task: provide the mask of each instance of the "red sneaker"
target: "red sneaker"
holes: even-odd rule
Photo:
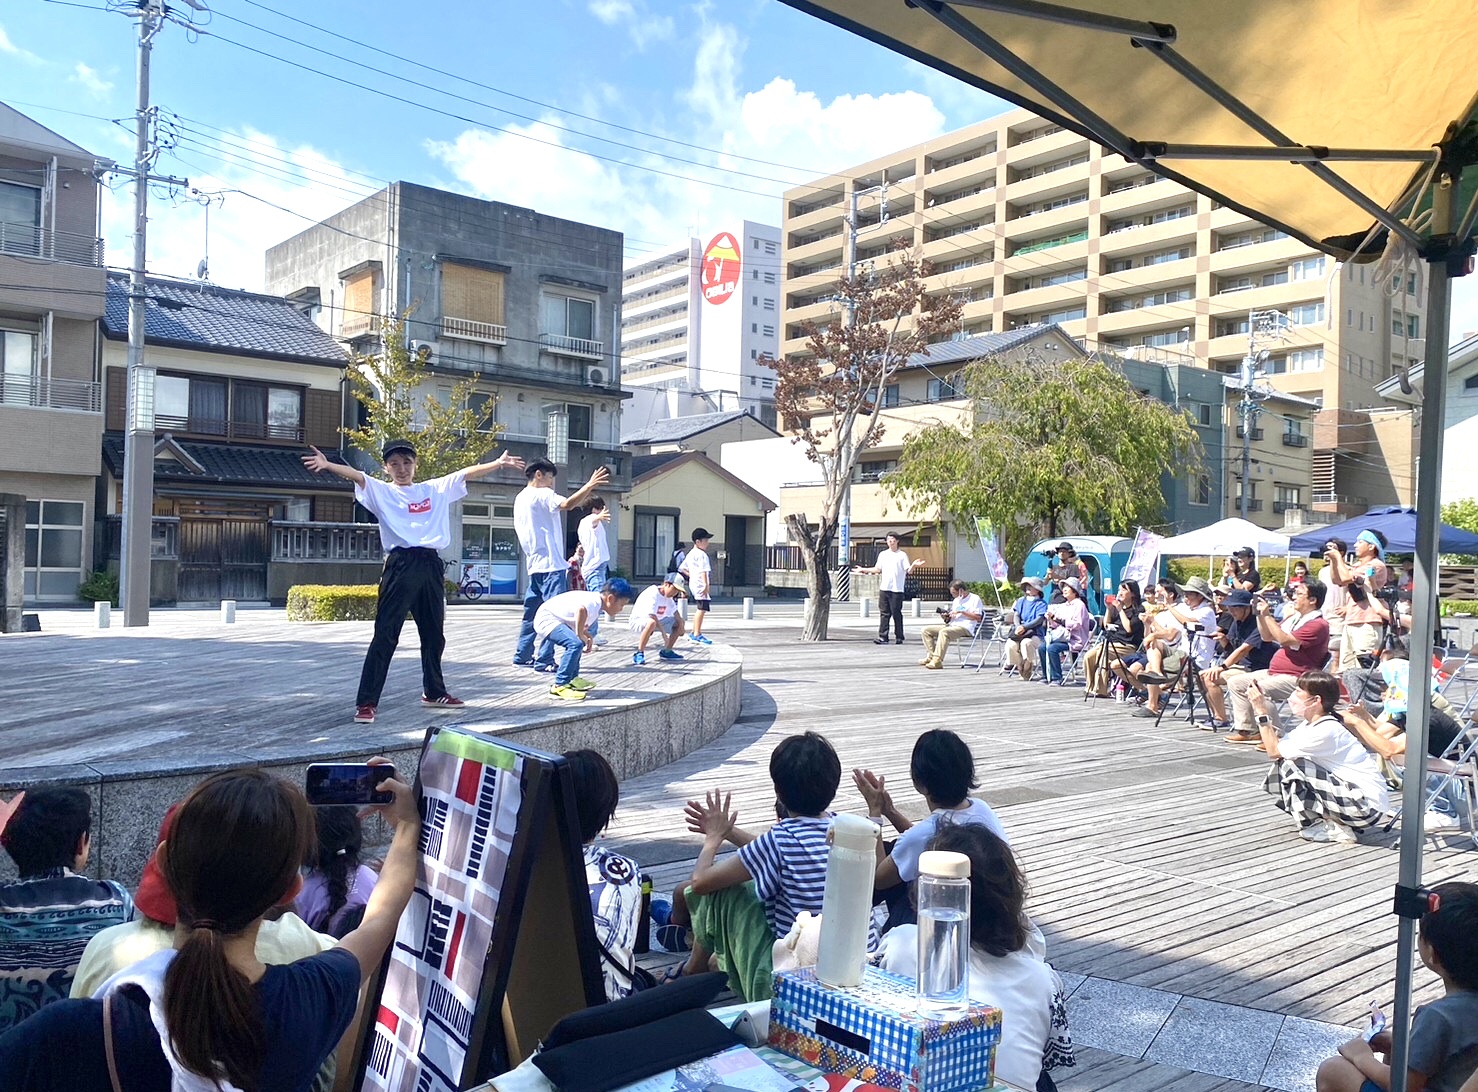
[[[376,706],[372,704],[368,704],[358,706],[353,720],[358,723],[373,723],[376,718]]]
[[[425,707],[451,710],[464,707],[466,703],[462,700],[448,694],[437,698],[428,698],[424,694],[421,698],[421,705]]]

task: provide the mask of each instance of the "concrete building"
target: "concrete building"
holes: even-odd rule
[[[1466,461],[1466,455],[1478,449],[1478,335],[1469,334],[1449,350],[1445,411],[1442,471],[1440,496],[1444,504],[1468,498],[1478,498],[1478,475]],[[1419,418],[1425,378],[1425,363],[1417,363],[1409,370],[1411,393],[1402,392],[1399,377],[1393,377],[1381,383],[1378,389],[1384,398]]]
[[[747,221],[719,228],[628,264],[622,277],[621,382],[635,396],[625,409],[628,431],[668,418],[736,409],[747,409],[758,419],[774,425],[774,373],[758,360],[778,355],[780,319],[780,229]]]
[[[99,225],[98,168],[104,165],[97,157],[0,102],[0,492],[26,497],[26,550],[23,593],[27,602],[75,602],[78,585],[94,565],[91,528],[103,428],[96,328],[104,306],[105,275]]]
[[[381,335],[381,317],[408,314],[405,333],[412,346],[426,354],[431,373],[445,378],[437,394],[446,399],[455,381],[474,376],[490,422],[504,426],[503,444],[525,458],[548,457],[559,466],[561,483],[582,483],[598,465],[612,471],[611,493],[622,494],[631,486],[630,456],[620,447],[621,392],[618,369],[623,240],[620,232],[537,213],[529,209],[398,182],[267,251],[267,290],[291,298],[315,315],[320,326],[359,351],[372,351]],[[522,585],[512,519],[512,498],[523,483],[521,474],[474,483],[457,521],[463,560],[486,567],[498,597],[513,598]],[[578,513],[570,513],[571,542]]]
[[[1379,422],[1370,413],[1384,403],[1374,388],[1420,348],[1424,304],[1414,278],[1392,298],[1363,265],[1335,269],[1332,260],[1273,230],[1024,110],[1017,110],[839,172],[786,192],[783,220],[784,312],[781,351],[788,356],[806,352],[804,321],[830,322],[838,315],[829,297],[848,260],[880,260],[899,242],[919,248],[934,267],[930,291],[955,294],[963,304],[960,335],[1000,333],[1035,323],[1058,323],[1071,336],[1109,349],[1175,349],[1215,372],[1233,373],[1246,353],[1249,312],[1276,310],[1286,316],[1283,338],[1263,362],[1270,385],[1323,407],[1307,447],[1289,447],[1262,461],[1262,492],[1296,488],[1316,511],[1345,516],[1377,503],[1411,502],[1411,420]],[[859,196],[855,256],[846,218],[854,193]]]

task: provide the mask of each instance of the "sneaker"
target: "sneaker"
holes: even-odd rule
[[[918,663],[921,666],[928,667],[933,661],[931,657],[926,657],[919,660]]]
[[[527,668],[535,666],[535,661],[531,659],[524,660],[516,659],[511,660],[513,666]]]
[[[658,655],[660,659],[668,661],[679,661],[685,658],[681,654],[677,653],[673,650],[665,647],[659,650]]]
[[[1327,822],[1321,820],[1301,828],[1300,835],[1306,841],[1321,843],[1329,843],[1334,841],[1335,837]]]
[[[1347,826],[1332,820],[1325,821],[1329,829],[1331,840],[1340,844],[1351,845],[1359,843],[1358,832]]]
[[[420,700],[421,705],[425,707],[449,710],[459,709],[465,707],[466,702],[448,694],[437,698],[429,698],[423,694]]]
[[[941,670],[943,667],[943,663],[935,660],[923,661],[923,666],[931,670]]]
[[[1152,708],[1146,704],[1132,709],[1130,715],[1135,717],[1144,718],[1156,718],[1160,717],[1160,712]]]
[[[890,640],[884,636],[873,640],[874,645],[884,646],[890,644]]]
[[[1426,812],[1423,821],[1423,829],[1428,832],[1449,831],[1460,831],[1464,827],[1461,818],[1455,815],[1437,812]]]
[[[701,645],[708,646],[712,644],[711,640],[705,636],[699,635],[690,635],[688,637],[688,641]]]
[[[667,923],[659,925],[655,932],[657,942],[666,952],[677,953],[691,951],[691,932],[689,927]]]
[[[632,664],[640,666],[646,663],[645,653],[641,651],[636,651],[632,656]]]
[[[550,688],[549,695],[563,700],[574,701],[580,701],[585,699],[585,693],[569,685],[556,684]]]
[[[364,704],[357,707],[353,720],[358,723],[373,723],[376,718],[377,707],[372,704]]]
[[[577,676],[567,684],[571,688],[581,692],[587,692],[596,688],[596,684],[582,677]]]
[[[534,670],[541,673],[550,673],[557,670],[556,665],[552,662],[535,661],[532,666]]]
[[[1213,717],[1203,720],[1197,720],[1195,723],[1197,727],[1203,730],[1216,732],[1231,727],[1230,722],[1222,720]]]

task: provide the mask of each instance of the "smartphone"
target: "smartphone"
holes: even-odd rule
[[[1372,1002],[1368,1028],[1363,1037],[1367,1044],[1387,1028],[1386,1015]]]
[[[382,782],[395,776],[394,766],[360,763],[316,763],[308,765],[305,784],[305,793],[309,804],[318,806],[341,805],[373,805],[390,803],[393,799],[393,793],[377,791],[377,786]]]

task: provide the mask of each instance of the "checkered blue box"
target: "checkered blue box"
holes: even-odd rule
[[[1001,1010],[977,1003],[961,1014],[942,1019],[918,1013],[914,981],[868,966],[861,986],[837,989],[820,984],[811,968],[775,974],[769,1026],[769,1045],[825,1072],[842,1074],[903,1092],[978,1092],[993,1085],[995,1052],[1000,1036]]]

